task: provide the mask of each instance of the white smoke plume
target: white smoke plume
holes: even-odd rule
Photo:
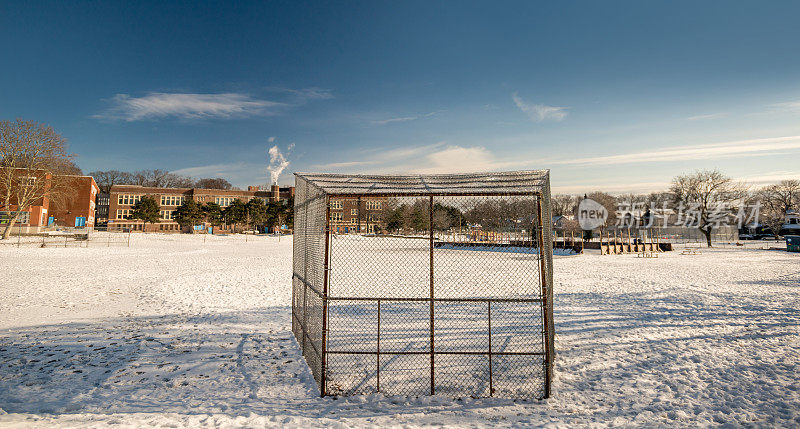
[[[290,163],[287,159],[294,147],[294,142],[288,146],[286,154],[282,153],[277,145],[271,147],[268,152],[269,156],[269,164],[267,169],[270,174],[270,184],[277,184],[280,174],[286,169]],[[271,144],[275,139],[271,137],[269,141]]]

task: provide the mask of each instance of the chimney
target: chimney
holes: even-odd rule
[[[276,184],[271,186],[271,200],[274,201],[279,201],[280,199],[280,190],[279,186]]]

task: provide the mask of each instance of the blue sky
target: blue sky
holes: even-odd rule
[[[714,167],[756,185],[800,175],[800,4],[795,2],[385,2],[272,2],[182,3],[176,2],[0,2],[0,119],[20,117],[50,124],[66,137],[83,170],[161,168],[196,177],[222,176],[239,186],[267,183],[267,149],[276,144],[291,162],[280,178],[281,185],[291,183],[293,171],[380,172],[422,173],[551,168],[554,191],[576,193],[602,189],[617,193],[659,190],[676,174]]]

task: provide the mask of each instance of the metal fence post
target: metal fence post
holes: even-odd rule
[[[494,391],[493,386],[492,356],[492,336],[491,313],[491,300],[488,300],[488,309],[487,313],[488,317],[488,349],[489,371],[489,396],[493,396]]]
[[[430,273],[429,271],[430,279],[429,314],[430,322],[430,389],[431,395],[435,395],[435,378],[434,339],[434,334],[435,330],[434,325],[434,244],[433,207],[433,202],[434,198],[431,194],[429,201],[429,245]]]
[[[326,345],[327,341],[328,303],[329,263],[329,249],[330,227],[330,197],[325,196],[325,216],[324,239],[323,279],[323,288],[322,305],[323,303],[322,326],[321,353],[321,396],[325,396],[326,392],[327,353],[327,349]]]
[[[380,366],[381,368],[380,359],[380,336],[381,314],[381,301],[379,298],[377,301],[377,352],[376,359],[377,363],[376,370],[376,391],[380,393]]]
[[[551,357],[550,330],[553,329],[549,326],[548,313],[548,290],[545,257],[544,253],[546,250],[543,237],[544,229],[542,207],[542,195],[540,194],[535,196],[537,203],[537,210],[539,245],[540,277],[542,292],[542,310],[543,330],[542,334],[544,347],[545,357],[544,367],[545,375],[544,398],[550,397],[551,363],[552,355]]]

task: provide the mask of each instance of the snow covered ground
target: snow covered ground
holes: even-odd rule
[[[696,257],[670,252],[652,260],[629,255],[607,256],[589,255],[555,257],[556,369],[552,398],[544,402],[440,397],[386,397],[376,394],[343,398],[320,398],[290,330],[291,239],[267,237],[213,237],[133,234],[130,247],[48,248],[0,246],[0,426],[248,426],[420,426],[445,424],[464,426],[694,426],[699,425],[800,426],[800,255],[754,248],[705,249]]]

